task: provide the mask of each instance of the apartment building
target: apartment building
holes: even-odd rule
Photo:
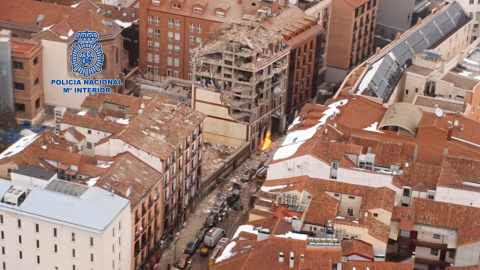
[[[20,166],[14,172],[11,181],[0,179],[0,193],[2,197],[0,204],[0,242],[2,255],[0,262],[2,269],[130,269],[130,258],[131,214],[128,200],[97,187],[90,187],[61,180],[55,179],[55,172]],[[34,183],[42,183],[38,186],[25,183],[24,178],[30,179]]]
[[[285,109],[288,57],[290,49],[289,45],[285,43],[281,34],[267,28],[261,24],[252,22],[230,24],[219,33],[217,37],[208,41],[197,50],[193,58],[194,66],[194,84],[192,98],[193,107],[206,115],[205,128],[205,139],[209,141],[236,147],[252,141],[252,148],[257,147],[264,139],[268,130],[283,130],[285,125]]]
[[[10,179],[14,170],[19,166],[28,166],[55,172],[57,178],[87,186],[96,186],[118,195],[130,201],[131,211],[131,262],[130,269],[158,262],[159,255],[167,246],[170,235],[174,235],[194,210],[200,199],[202,148],[203,137],[202,130],[204,116],[183,104],[160,95],[145,99],[111,93],[87,97],[82,104],[82,111],[75,115],[60,109],[58,135],[49,131],[23,138],[0,155],[0,170],[2,176]]]
[[[76,93],[76,98],[68,99],[63,92],[62,86],[52,85],[51,80],[79,79],[73,72],[69,59],[72,49],[72,44],[76,41],[74,33],[87,30],[99,33],[98,41],[102,46],[104,57],[102,72],[88,79],[118,79],[120,75],[128,65],[128,53],[123,48],[123,40],[120,34],[123,29],[113,20],[105,17],[98,13],[99,7],[89,1],[84,1],[72,7],[34,1],[23,0],[21,1],[4,1],[0,3],[3,8],[0,12],[0,29],[6,29],[11,31],[11,36],[26,39],[32,39],[42,45],[41,58],[42,77],[39,76],[38,88],[43,88],[46,107],[50,110],[55,106],[63,106],[76,109],[80,109],[81,102],[89,93]],[[34,84],[37,77],[33,77],[28,79]],[[29,6],[30,12],[25,13],[25,6]],[[40,74],[31,74],[36,76]]]
[[[277,16],[269,20],[265,25],[281,33],[285,41],[290,47],[287,94],[287,99],[285,103],[285,114],[290,115],[293,121],[293,114],[297,113],[302,106],[316,96],[316,89],[323,81],[324,73],[326,70],[325,64],[326,46],[326,30],[323,24],[319,24],[319,20],[314,17],[306,15],[301,9],[294,6],[285,10]]]
[[[332,5],[330,30],[328,34],[329,43],[327,49],[328,56],[327,61],[328,71],[327,75],[330,81],[340,82],[350,71],[354,67],[370,56],[374,50],[373,45],[378,9],[378,0],[372,0],[355,1],[351,0],[333,0]]]
[[[395,40],[397,33],[403,33],[415,25],[416,25],[419,19],[423,19],[430,14],[430,7],[432,3],[427,0],[407,0],[400,3],[393,0],[385,0],[379,2],[378,9],[378,15],[377,20],[376,33],[384,39]]]
[[[468,44],[468,31],[471,18],[462,8],[458,2],[453,2],[447,5],[436,7],[434,12],[408,31],[398,37],[389,45],[353,70],[342,83],[335,97],[353,94],[357,96],[364,96],[373,101],[384,104],[389,105],[402,100],[403,91],[409,90],[411,94],[415,89],[405,88],[405,82],[402,78],[408,70],[417,55],[426,53],[435,59],[440,56],[440,61],[435,64],[435,68],[440,68],[442,59],[447,63],[456,58],[457,54],[463,50]]]
[[[469,31],[468,36],[468,40],[469,42],[473,42],[477,39],[480,34],[479,24],[480,20],[480,3],[477,2],[479,1],[467,0],[458,0],[455,2],[457,2],[461,5],[464,10],[470,14],[472,14],[472,20],[470,23]]]
[[[479,207],[477,186],[480,180],[474,173],[480,159],[478,136],[474,136],[480,127],[478,122],[455,113],[439,114],[424,111],[409,103],[395,103],[387,108],[380,104],[360,96],[350,96],[349,98],[330,101],[326,106],[306,105],[290,127],[287,136],[270,161],[266,182],[259,192],[255,207],[250,214],[251,220],[263,219],[273,214],[278,215],[277,209],[283,201],[280,193],[289,196],[301,206],[306,197],[311,197],[306,214],[289,205],[287,209],[299,212],[294,214],[302,224],[304,231],[312,231],[317,235],[328,230],[329,220],[334,227],[337,237],[353,236],[372,245],[375,259],[383,258],[388,261],[403,261],[415,255],[415,269],[442,269],[451,264],[458,266],[468,266],[477,264],[480,251],[477,250],[478,238],[470,231],[478,221],[477,212]],[[318,191],[305,184],[310,179],[305,176],[313,177]],[[308,211],[321,206],[321,213]]]

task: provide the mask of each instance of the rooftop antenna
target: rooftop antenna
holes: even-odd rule
[[[435,113],[438,118],[439,116],[439,118],[443,116],[443,110],[441,108],[437,107],[435,110]]]

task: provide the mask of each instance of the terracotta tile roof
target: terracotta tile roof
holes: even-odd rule
[[[34,30],[31,32],[42,32],[44,28],[53,26],[65,20],[59,28],[55,28],[53,32],[65,33],[65,27],[70,27],[73,32],[89,30],[97,32],[100,36],[105,35],[119,35],[122,29],[114,22],[112,28],[104,24],[103,21],[112,21],[89,9],[77,9],[72,7],[27,0],[10,1],[6,0],[0,0],[0,6],[3,6],[0,10],[0,23],[5,22],[15,25],[27,26]],[[38,27],[36,22],[39,15],[44,15],[43,21]],[[28,6],[28,12],[25,12],[25,6]]]
[[[344,256],[358,255],[360,256],[367,259],[374,260],[373,246],[370,244],[360,240],[343,240],[342,242],[341,240],[342,254]]]
[[[394,220],[408,219],[420,224],[431,225],[439,227],[451,228],[456,229],[460,228],[463,224],[460,220],[468,220],[470,217],[480,215],[480,208],[459,205],[435,201],[428,199],[414,198],[410,207],[395,206],[392,218]]]
[[[380,208],[393,213],[395,199],[396,192],[386,187],[379,187],[368,193],[362,197],[362,201],[360,209],[361,213],[366,211]]]
[[[282,235],[292,231],[292,224],[288,223],[282,218],[271,216],[269,218],[250,222],[247,223],[254,226],[254,227],[258,227],[267,228],[269,229],[271,235]]]
[[[12,52],[27,53],[33,51],[38,45],[39,47],[39,43],[34,40],[29,39],[17,38],[11,38],[10,43],[10,47]]]
[[[403,174],[394,176],[394,179],[398,180],[402,185],[400,188],[404,185],[409,186],[416,190],[420,191],[435,190],[440,176],[441,167],[437,165],[431,164],[427,164],[414,162],[410,162],[408,167],[403,167]]]
[[[300,220],[304,213],[302,212],[292,210],[287,207],[283,205],[280,205],[276,210],[274,216],[278,218],[283,218],[296,217]]]
[[[62,119],[62,123],[67,124],[73,126],[83,127],[89,129],[106,132],[114,134],[118,133],[127,127],[124,125],[118,123],[84,115],[79,115],[67,112],[66,111]]]
[[[352,136],[351,140],[354,144],[363,146],[363,154],[366,154],[369,148],[371,149],[371,153],[375,154],[375,165],[389,168],[391,165],[395,165],[403,167],[404,163],[411,160],[404,155],[402,143],[392,142],[387,141],[356,136]]]
[[[464,224],[458,230],[457,241],[457,245],[460,246],[466,245],[474,243],[480,242],[480,216],[478,213],[477,215],[470,217],[465,217],[469,219],[465,223],[464,220],[459,219],[458,222]]]
[[[414,268],[414,264],[412,263],[405,263],[383,262],[356,262],[350,261],[352,262],[348,262],[342,263],[342,270],[353,270],[355,269],[360,270],[367,269],[367,267],[371,270],[413,270]]]
[[[213,265],[210,269],[214,270],[233,269],[239,270],[260,269],[276,269],[280,270],[299,269],[331,270],[333,262],[340,262],[342,259],[341,249],[322,249],[321,247],[311,248],[307,247],[306,241],[286,238],[272,237],[272,236],[265,240],[257,243],[253,245],[249,252],[239,252],[245,245],[238,241],[233,250],[237,252],[235,256]],[[294,268],[289,268],[289,258],[290,252],[294,252]],[[283,264],[278,260],[279,252],[283,252],[285,257]],[[304,254],[304,262],[300,261],[300,254]],[[247,243],[251,245],[251,240]]]
[[[77,165],[82,165],[86,163],[86,158],[81,155],[82,154],[75,153],[71,153],[67,151],[54,149],[50,148],[48,148],[41,151],[38,151],[37,156],[42,159],[49,160],[51,160],[59,162],[66,164]]]
[[[414,223],[416,223],[412,220],[406,219],[401,219],[399,226],[399,229],[404,230],[412,231],[414,228]]]
[[[480,160],[474,160],[470,159],[449,157],[445,157],[443,162],[439,180],[438,182],[438,186],[448,187],[452,188],[472,191],[476,192],[480,192],[480,187],[464,184],[464,182],[468,182],[474,184],[480,184],[480,173],[477,171],[480,166]]]
[[[162,1],[160,5],[151,5],[147,8],[152,11],[157,11],[189,17],[195,19],[202,19],[221,23],[225,23],[235,21],[241,19],[243,14],[242,11],[242,5],[237,3],[237,0],[210,0],[204,8],[203,12],[201,13],[194,12],[193,6],[198,3],[195,1],[184,1],[181,5],[181,9],[176,9],[172,7],[171,1]],[[227,11],[224,17],[216,16],[215,8],[222,8]],[[210,31],[210,29],[206,29],[206,31]]]
[[[102,168],[95,165],[88,164],[84,164],[80,167],[79,168],[78,173],[82,175],[84,175],[92,177],[98,177],[108,172],[108,169],[106,168]]]
[[[110,93],[106,94],[101,92],[100,94],[87,96],[82,103],[81,107],[90,108],[95,108],[99,109],[106,103],[114,104],[128,108],[132,107],[136,113],[140,108],[140,104],[148,102],[146,100],[132,96],[125,95],[116,93]]]
[[[309,205],[309,209],[306,214],[304,222],[306,223],[320,225],[326,225],[329,220],[336,216],[338,212],[339,202],[328,195],[323,195],[330,198],[334,200],[334,202],[326,202],[320,199],[313,198]]]
[[[454,267],[446,267],[445,270],[478,270],[480,269],[479,265],[475,265],[473,266]]]
[[[73,137],[71,134],[67,134],[67,136],[71,136],[78,142],[79,142],[83,141],[86,137],[81,133],[75,129],[73,129]],[[60,134],[64,136],[69,132],[68,129],[63,129],[65,130],[60,131]]]
[[[155,185],[163,183],[163,174],[148,165],[133,155],[128,152],[117,156],[114,164],[111,164],[107,173],[100,177],[100,179],[96,182],[96,186],[108,190],[108,187],[114,187],[117,194],[122,196],[129,200],[130,200],[132,209],[136,207],[138,203],[141,203],[145,197]],[[131,187],[130,195],[126,197],[127,191]],[[150,199],[146,198],[144,199],[148,200]]]
[[[147,102],[142,115],[138,115],[130,119],[130,123],[119,133],[113,137],[124,141],[139,149],[158,157],[164,160],[171,155],[172,151],[177,150],[180,145],[183,145],[186,137],[191,135],[194,129],[198,127],[205,117],[202,113],[196,111],[185,104],[173,100],[159,94]]]

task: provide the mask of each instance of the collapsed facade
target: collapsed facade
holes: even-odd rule
[[[260,144],[269,129],[283,131],[285,126],[285,120],[284,105],[286,97],[286,88],[288,57],[290,49],[280,34],[270,30],[258,23],[249,22],[247,23],[234,23],[227,26],[213,38],[198,49],[193,57],[194,67],[194,82],[192,100],[193,108],[207,115],[205,122],[205,140],[236,147],[252,141],[252,148]]]

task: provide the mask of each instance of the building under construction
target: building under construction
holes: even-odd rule
[[[197,49],[193,57],[194,67],[194,83],[192,99],[192,103],[195,109],[208,116],[205,120],[204,137],[207,141],[238,147],[248,142],[252,142],[252,148],[261,144],[266,135],[268,130],[277,131],[283,131],[285,127],[284,105],[286,98],[286,84],[289,47],[284,41],[282,35],[258,23],[247,22],[229,24],[219,31],[217,35]]]

